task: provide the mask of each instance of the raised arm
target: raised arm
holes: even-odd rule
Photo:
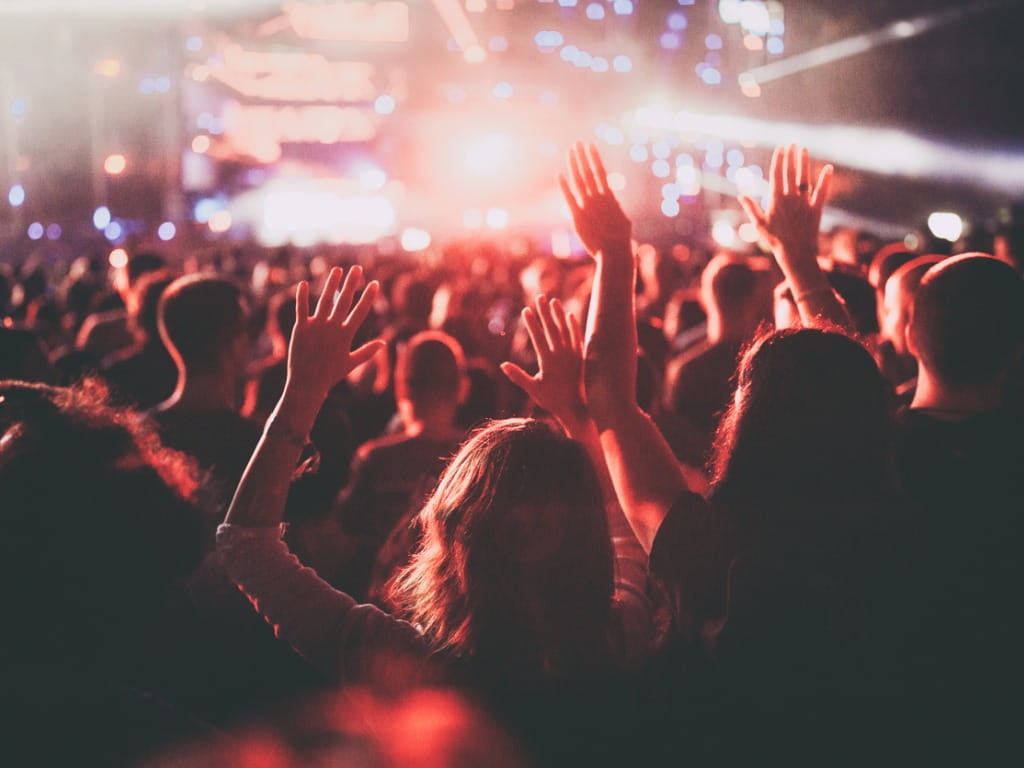
[[[631,223],[608,186],[604,167],[595,147],[576,144],[570,155],[568,175],[559,175],[559,183],[568,204],[578,236],[597,263],[588,321],[585,355],[585,391],[589,410],[599,433],[602,450],[618,500],[641,545],[649,552],[656,534],[669,508],[686,487],[680,467],[660,431],[636,403],[637,335],[634,296],[636,263],[631,241]]]
[[[817,239],[823,207],[827,197],[833,170],[831,165],[822,166],[815,183],[811,183],[811,166],[808,149],[791,146],[775,148],[771,164],[768,209],[766,213],[751,197],[741,196],[739,201],[763,238],[769,243],[774,256],[792,291],[803,326],[812,327],[823,322],[852,330],[852,321],[845,307],[832,289],[817,260]]]

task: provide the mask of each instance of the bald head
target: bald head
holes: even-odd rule
[[[1011,266],[986,254],[969,253],[947,259],[926,272],[914,297],[908,336],[912,352],[923,367],[940,382],[960,387],[993,382],[1003,376],[1018,362],[1024,348],[1024,280]]]
[[[880,332],[883,339],[891,343],[896,352],[903,355],[909,354],[906,338],[907,327],[909,322],[911,305],[915,294],[925,274],[944,258],[937,255],[928,255],[915,258],[898,267],[885,282],[882,300],[882,308],[880,320]]]

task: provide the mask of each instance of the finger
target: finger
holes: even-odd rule
[[[796,156],[796,190],[804,192],[809,189],[810,179],[810,165],[809,150],[806,148],[801,148]]]
[[[593,176],[597,192],[603,195],[608,194],[610,190],[607,184],[607,174],[604,168],[602,160],[596,147],[592,144],[587,144],[587,155],[591,172]]]
[[[355,293],[361,281],[363,275],[363,271],[361,266],[356,265],[351,268],[345,276],[340,292],[338,293],[332,310],[327,320],[332,322],[340,317],[344,317],[350,310]]]
[[[521,316],[525,326],[533,348],[539,363],[545,358],[548,352],[548,347],[543,343],[544,339],[544,333],[540,322],[535,312],[531,308],[527,307],[522,310]]]
[[[787,195],[796,193],[796,159],[797,153],[795,144],[791,144],[784,149],[783,158],[783,176],[784,184],[783,193]]]
[[[343,272],[339,267],[334,267],[330,271],[323,287],[313,316],[320,319],[325,319],[333,306],[335,293],[336,293],[342,277]]]
[[[589,168],[585,160],[583,148],[581,143],[577,142],[570,154],[572,165],[574,183],[581,200],[585,200],[595,194],[595,190],[589,183],[588,176]]]
[[[529,376],[521,367],[511,362],[504,362],[499,367],[502,372],[510,381],[532,397],[535,381],[533,377]]]
[[[557,177],[560,188],[572,215],[575,218],[580,211],[580,204],[567,179],[564,174],[559,173]]]
[[[767,228],[767,218],[759,203],[753,199],[747,196],[740,196],[738,200],[753,224],[760,228]]]
[[[352,351],[349,356],[352,370],[356,368],[370,360],[383,349],[386,347],[386,342],[380,339],[375,339],[367,343]]]
[[[785,148],[780,146],[774,149],[770,169],[770,177],[771,181],[770,190],[770,199],[783,194],[785,189],[785,177],[784,160]]]
[[[351,330],[353,334],[360,328],[371,310],[380,288],[380,283],[375,280],[369,283],[344,322],[344,325]]]
[[[561,346],[561,338],[552,315],[548,298],[542,295],[538,295],[535,300],[535,306],[546,341],[548,350],[558,350]]]
[[[305,323],[309,318],[309,282],[304,280],[297,285],[296,292],[296,308],[295,312],[296,318],[296,323]]]
[[[582,349],[583,337],[582,330],[576,316],[570,313],[566,315],[568,324],[571,349],[578,354]]]
[[[572,344],[569,329],[564,308],[560,300],[556,298],[552,300],[549,305],[552,320],[559,337],[561,347],[572,349]]]
[[[827,164],[820,171],[811,201],[811,206],[819,211],[823,206],[828,197],[831,182],[834,172],[834,168],[831,164]]]

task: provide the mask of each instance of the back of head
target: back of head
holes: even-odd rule
[[[741,358],[735,398],[719,425],[713,462],[713,482],[715,497],[746,513],[758,509],[774,516],[811,511],[817,506],[875,499],[884,485],[888,429],[888,390],[870,354],[859,343],[840,332],[812,329],[788,329],[769,332],[754,341]]]
[[[189,275],[177,279],[166,288],[161,298],[158,311],[160,335],[174,358],[188,370],[206,370],[216,366],[235,339],[246,332],[247,309],[240,289],[231,281],[207,275]]]
[[[396,277],[392,289],[391,296],[393,309],[397,319],[424,326],[428,323],[433,306],[434,296],[434,288],[427,276],[416,272],[405,272]]]
[[[906,333],[910,317],[910,309],[921,281],[929,269],[945,258],[936,254],[916,257],[897,268],[883,285],[883,300],[880,331],[882,338],[892,343],[897,352],[907,354]]]
[[[437,648],[455,657],[474,660],[483,675],[532,678],[569,676],[606,660],[613,584],[612,553],[598,480],[582,447],[545,422],[528,419],[511,419],[489,423],[474,434],[451,462],[419,516],[423,537],[421,548],[391,583],[391,601],[420,626]]]
[[[868,279],[871,285],[879,292],[883,291],[887,280],[899,267],[915,258],[916,254],[907,250],[903,242],[889,244],[880,249],[873,258],[868,269]]]
[[[401,399],[407,399],[418,404],[448,403],[457,404],[464,386],[465,362],[461,346],[455,338],[441,331],[424,331],[415,335],[399,350],[395,375],[396,395]]]
[[[108,642],[131,642],[123,633],[160,604],[168,589],[188,574],[201,556],[202,523],[199,511],[188,502],[196,492],[195,467],[183,456],[163,448],[146,423],[133,412],[106,406],[106,391],[100,383],[89,380],[73,388],[57,388],[10,381],[0,382],[0,507],[5,533],[0,550],[0,587],[7,620],[26,631],[6,633],[4,644],[34,658],[65,659],[94,660]]]
[[[933,267],[925,274],[915,295],[911,315],[909,334],[911,350],[922,366],[939,381],[958,386],[986,383],[998,379],[1018,361],[1024,347],[1024,282],[1016,271],[1006,263],[984,254],[968,253],[947,259]]]
[[[142,333],[147,340],[157,341],[159,337],[159,304],[164,291],[175,279],[175,275],[167,269],[144,274],[132,288],[135,298],[134,305],[136,313],[133,321],[136,329]]]
[[[709,262],[701,276],[701,291],[703,300],[709,311],[715,311],[725,315],[733,316],[743,312],[746,305],[753,299],[758,288],[758,277],[746,262],[733,256],[717,255]]]

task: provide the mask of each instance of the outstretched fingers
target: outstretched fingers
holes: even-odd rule
[[[309,285],[308,281],[303,280],[296,286],[296,308],[295,312],[296,318],[296,324],[305,324],[309,318]]]
[[[823,206],[828,197],[831,182],[834,172],[834,167],[830,164],[826,164],[820,171],[813,195],[810,202],[815,209],[820,210]]]
[[[347,315],[351,307],[355,293],[361,282],[363,274],[362,267],[356,265],[351,268],[345,276],[340,292],[337,293],[332,310],[327,318],[329,322],[334,322],[339,318]]]
[[[330,271],[322,289],[313,317],[323,320],[327,318],[333,308],[335,301],[335,296],[342,278],[343,272],[340,268],[334,267]]]
[[[343,324],[354,333],[360,328],[371,310],[379,292],[380,286],[379,282],[375,280],[369,283],[363,292],[356,304],[346,318]]]
[[[589,165],[596,187],[598,193],[602,195],[608,194],[610,190],[607,184],[607,174],[604,168],[602,160],[596,147],[592,144],[587,144],[587,154]]]
[[[577,142],[570,152],[570,161],[573,183],[579,198],[584,201],[596,193],[596,188],[591,183],[591,172],[585,157],[582,143]]]

